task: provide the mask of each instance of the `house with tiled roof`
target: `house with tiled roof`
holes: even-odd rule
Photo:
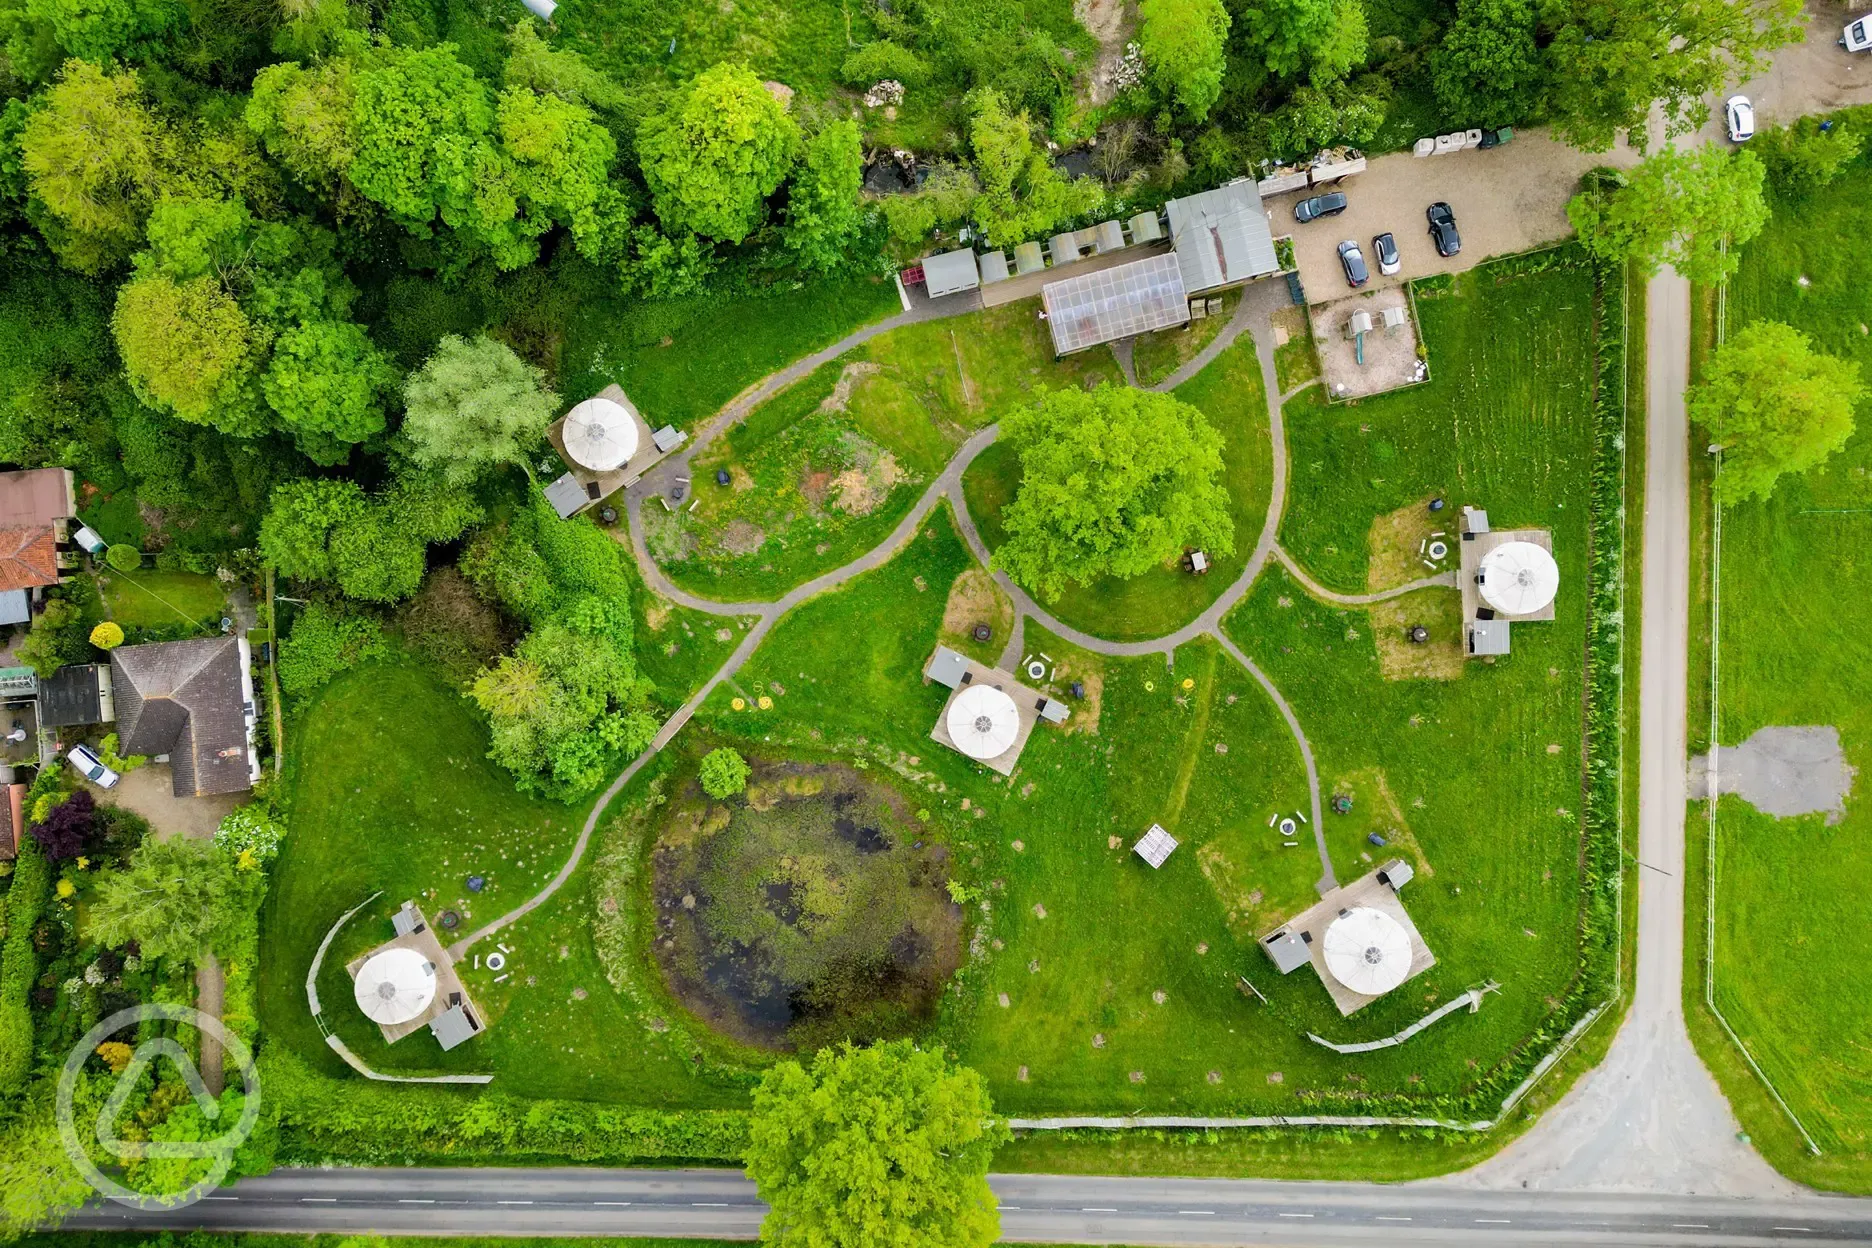
[[[72,473],[58,467],[0,473],[0,624],[22,624],[30,621],[32,604],[41,589],[59,583],[59,544],[66,540],[70,521],[76,513]]]
[[[174,795],[182,797],[230,794],[247,791],[259,777],[259,763],[254,747],[256,716],[249,648],[244,636],[224,635],[218,637],[122,646],[111,652],[111,684],[122,755],[143,755],[170,763]]]

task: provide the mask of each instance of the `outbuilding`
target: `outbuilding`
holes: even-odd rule
[[[964,248],[928,257],[923,263],[926,292],[933,299],[977,289],[981,282],[974,251]]]

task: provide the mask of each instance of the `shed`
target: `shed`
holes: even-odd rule
[[[1142,212],[1129,219],[1128,224],[1133,244],[1138,244],[1159,241],[1165,237],[1161,221],[1156,213]]]
[[[413,901],[406,901],[397,912],[392,915],[393,930],[398,937],[407,936],[424,930],[426,926],[423,914],[415,908]]]
[[[953,690],[963,683],[968,667],[968,660],[965,656],[945,646],[938,646],[927,667],[925,674],[930,680]]]
[[[1043,270],[1046,266],[1043,249],[1039,242],[1030,240],[1018,244],[1014,250],[1015,275],[1022,275]]]
[[[111,695],[110,667],[98,664],[83,664],[62,667],[52,675],[39,681],[36,700],[39,721],[42,726],[54,728],[107,723],[114,720]]]
[[[1134,852],[1148,863],[1153,869],[1160,868],[1177,846],[1178,842],[1160,825],[1154,824],[1134,847]]]
[[[997,250],[981,254],[978,258],[978,266],[981,284],[985,286],[1007,280],[1010,272],[1006,253]]]
[[[1470,654],[1477,656],[1497,656],[1510,654],[1509,632],[1510,626],[1508,621],[1500,619],[1477,619],[1470,623],[1468,637]]]
[[[73,541],[85,551],[95,555],[103,555],[109,546],[99,534],[88,526],[79,525],[72,534]]]
[[[1057,354],[1062,356],[1112,341],[1185,323],[1190,319],[1188,302],[1175,254],[1160,254],[1110,268],[1048,283],[1041,292]]]
[[[1462,511],[1463,527],[1463,536],[1466,541],[1478,535],[1490,533],[1490,524],[1487,512],[1481,509],[1465,506]]]
[[[1308,965],[1311,960],[1307,942],[1290,928],[1284,927],[1261,939],[1261,948],[1273,963],[1280,974],[1285,975],[1300,967]]]
[[[1393,859],[1378,868],[1377,877],[1380,883],[1388,886],[1396,893],[1414,877],[1414,870],[1410,864],[1401,859]]]
[[[652,433],[652,442],[658,452],[667,454],[686,440],[686,433],[666,424]]]
[[[566,519],[584,509],[591,501],[587,496],[584,488],[572,473],[567,472],[547,485],[542,493],[560,519]]]
[[[1056,724],[1065,722],[1069,714],[1069,709],[1064,702],[1052,698],[1041,698],[1038,703],[1037,709],[1041,719],[1047,722]]]
[[[1269,222],[1254,182],[1240,179],[1208,192],[1169,201],[1166,206],[1169,229],[1187,293],[1196,294],[1236,285],[1279,270]]]
[[[1373,330],[1373,322],[1369,311],[1361,309],[1354,312],[1347,322],[1347,337],[1354,337],[1360,334],[1369,333]]]
[[[482,1024],[468,1009],[465,1002],[458,1001],[430,1021],[429,1026],[433,1036],[444,1051],[450,1050],[478,1034],[484,1029]]]
[[[979,288],[979,275],[972,249],[963,248],[929,257],[923,261],[926,291],[932,299]]]
[[[1123,249],[1126,245],[1123,228],[1117,220],[1107,220],[1097,225],[1095,231],[1094,250],[1096,254],[1103,254]]]
[[[1055,235],[1049,242],[1048,250],[1052,265],[1056,267],[1077,261],[1080,257],[1080,252],[1077,234],[1073,232],[1064,232]]]

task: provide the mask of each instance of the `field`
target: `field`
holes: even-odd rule
[[[1837,917],[1863,908],[1863,883],[1872,868],[1872,811],[1861,797],[1872,750],[1872,645],[1851,606],[1872,595],[1872,563],[1864,554],[1872,537],[1872,445],[1861,406],[1861,430],[1847,449],[1806,477],[1784,479],[1769,502],[1740,504],[1723,512],[1718,736],[1727,746],[1768,725],[1833,725],[1859,775],[1842,821],[1830,826],[1821,814],[1777,821],[1733,796],[1720,801],[1717,827],[1716,996],[1723,1013],[1823,1151],[1814,1158],[1701,1007],[1702,966],[1693,963],[1696,1034],[1753,1140],[1783,1173],[1823,1188],[1872,1193],[1872,1065],[1863,1042],[1872,1025],[1872,1004],[1856,986],[1857,968],[1872,956],[1872,933]],[[1819,348],[1854,359],[1871,375],[1872,257],[1836,244],[1871,223],[1872,169],[1861,163],[1830,188],[1802,199],[1777,201],[1770,227],[1743,252],[1741,271],[1729,288],[1727,327],[1731,334],[1755,319],[1784,320],[1814,337]],[[1706,847],[1700,807],[1692,809],[1693,867],[1700,875]],[[1687,943],[1700,956],[1705,935],[1702,906],[1692,906]],[[1707,684],[1708,671],[1692,667],[1691,689]],[[1692,719],[1692,738],[1706,737],[1708,724]]]
[[[1026,302],[960,318],[906,325],[872,339],[765,402],[696,460],[694,510],[646,509],[646,540],[673,580],[695,593],[722,600],[769,599],[872,548],[891,531],[970,434],[1044,389],[1121,381],[1116,362],[1104,349],[1055,362],[1049,336]],[[730,486],[715,484],[717,471],[729,472]]]
[[[1143,387],[1152,387],[1167,379],[1182,365],[1199,353],[1221,333],[1228,323],[1240,301],[1241,291],[1226,291],[1220,298],[1221,310],[1185,326],[1143,334],[1136,338],[1133,347],[1133,365],[1136,383]]]
[[[1271,450],[1264,387],[1253,343],[1246,333],[1199,374],[1176,389],[1175,395],[1201,409],[1224,438],[1224,467],[1235,526],[1235,551],[1229,556],[1212,555],[1210,572],[1195,577],[1172,565],[1125,582],[1108,578],[1083,587],[1069,584],[1054,601],[1042,603],[1061,620],[1094,635],[1119,640],[1155,637],[1173,631],[1198,615],[1241,575],[1264,522],[1271,485]],[[1018,492],[1020,465],[1014,453],[998,443],[979,455],[962,481],[970,512],[991,552],[1005,539],[999,514]]]

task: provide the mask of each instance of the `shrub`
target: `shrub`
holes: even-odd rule
[[[724,746],[711,752],[702,759],[699,772],[699,781],[705,793],[716,799],[724,799],[745,790],[752,769],[739,752]]]
[[[255,863],[265,863],[275,856],[286,835],[286,828],[274,819],[268,811],[254,804],[237,807],[223,818],[214,836],[214,844],[237,861],[245,854],[251,854]]]
[[[148,760],[147,756],[137,755],[123,756],[118,753],[120,746],[120,739],[118,733],[110,733],[103,738],[98,747],[99,760],[106,766],[123,774],[127,774],[146,764]]]
[[[90,643],[100,649],[108,651],[122,645],[125,639],[123,628],[113,621],[107,620],[96,625],[89,634]]]
[[[105,557],[107,565],[120,572],[134,572],[141,567],[143,553],[134,546],[128,544],[118,543],[109,546]]]
[[[31,826],[29,835],[38,842],[48,861],[60,861],[74,859],[87,852],[97,829],[95,800],[90,791],[80,789],[48,812],[44,820]]]
[[[316,690],[338,673],[363,661],[382,656],[388,648],[381,629],[373,618],[313,602],[298,619],[288,637],[279,645],[278,674],[282,688],[289,696],[302,697]]]
[[[917,86],[929,79],[929,67],[917,54],[888,40],[879,40],[864,45],[846,56],[839,75],[848,86],[864,88],[883,80],[895,80],[907,86]]]

